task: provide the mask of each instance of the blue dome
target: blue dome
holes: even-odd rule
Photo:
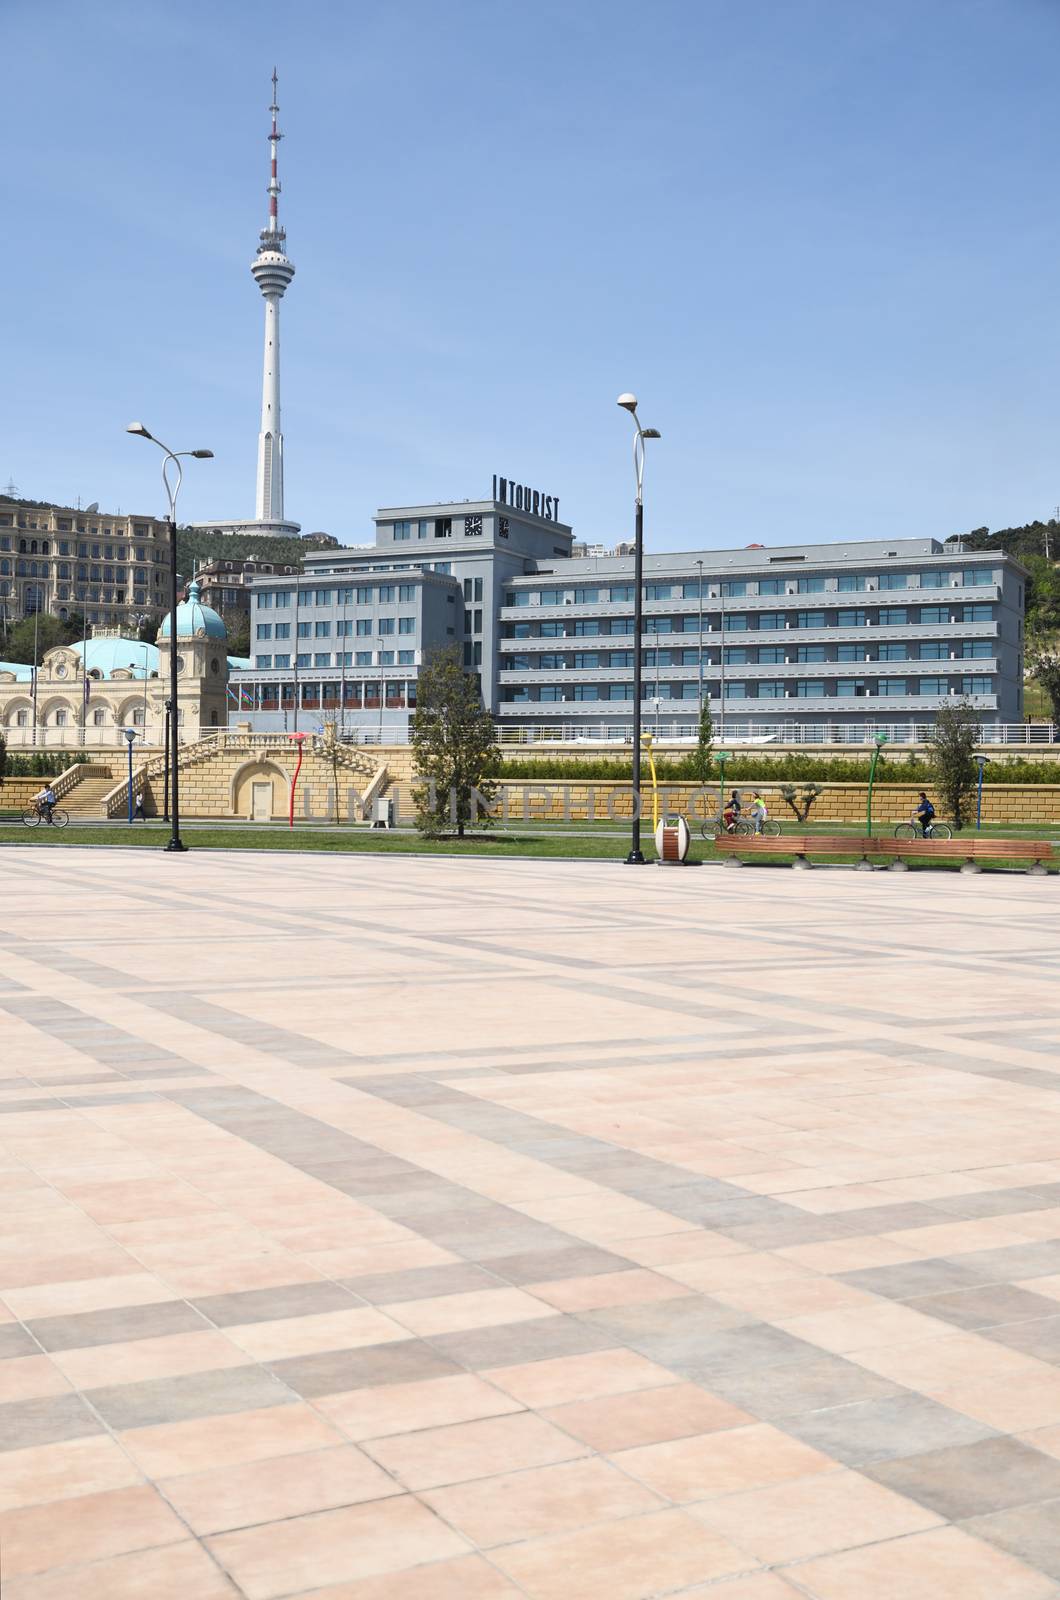
[[[137,639],[122,637],[99,637],[77,642],[66,647],[85,659],[86,671],[99,674],[108,679],[116,669],[131,670],[132,676],[141,680],[159,674],[159,653],[155,645]]]
[[[223,641],[227,636],[225,625],[219,613],[207,606],[203,606],[199,599],[200,589],[197,581],[193,580],[187,587],[187,597],[176,609],[176,629],[178,639],[203,636]],[[168,613],[160,625],[157,636],[159,640],[168,639],[170,619]]]

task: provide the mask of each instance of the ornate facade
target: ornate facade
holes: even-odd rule
[[[0,729],[10,748],[123,745],[125,728],[135,728],[146,745],[162,745],[170,680],[167,616],[158,635],[163,648],[124,636],[118,628],[96,628],[87,642],[55,647],[46,653],[35,676],[31,666],[0,661]],[[178,725],[185,744],[227,724],[229,665],[224,624],[217,612],[200,604],[195,582],[177,611],[178,671]]]

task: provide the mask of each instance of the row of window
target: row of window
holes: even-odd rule
[[[21,537],[17,542],[17,553],[21,555],[73,557],[96,560],[145,562],[150,559],[144,547],[102,545],[95,543],[79,542],[75,551],[73,542],[65,540],[57,541],[55,551],[50,540],[27,540]],[[0,537],[0,550],[16,551],[16,544],[11,536]],[[155,560],[161,559],[156,553]]]
[[[958,606],[947,605],[914,607],[842,608],[832,611],[768,612],[726,615],[723,630],[727,634],[760,631],[824,630],[833,626],[840,628],[885,627],[985,622],[993,620],[994,607],[989,603]],[[503,625],[505,639],[603,637],[633,633],[633,617],[548,619],[537,623],[510,622]],[[699,633],[699,616],[691,614],[642,617],[643,633]],[[719,617],[716,613],[707,632],[721,632]]]
[[[398,584],[386,583],[331,589],[303,590],[298,598],[300,606],[332,607],[336,605],[406,603],[414,600],[417,586],[413,584]],[[293,590],[264,590],[253,595],[258,610],[291,608],[295,594]]]
[[[419,539],[452,537],[452,518],[438,518],[432,519],[410,520],[406,519],[395,521],[392,525],[392,536],[395,541],[409,541],[414,537]],[[481,536],[483,529],[482,517],[478,515],[468,515],[463,518],[463,530],[465,538]]]
[[[961,640],[958,645],[943,641],[925,641],[919,644],[882,642],[870,652],[870,647],[859,644],[742,647],[725,647],[725,666],[810,664],[827,662],[904,661],[947,661],[951,659],[985,659],[994,656],[995,646],[991,639]],[[543,652],[539,654],[515,653],[502,655],[501,666],[507,670],[552,670],[632,667],[635,661],[633,649],[616,651]],[[721,651],[695,648],[646,648],[640,653],[644,666],[699,666],[701,654],[704,665],[718,665]]]
[[[953,693],[971,696],[993,694],[993,678],[976,675],[953,680],[943,678],[866,680],[862,679],[808,680],[792,684],[779,681],[756,683],[733,682],[725,685],[725,700],[854,698],[871,695],[879,697],[946,697]],[[501,698],[507,703],[583,701],[633,701],[633,686],[629,683],[610,684],[546,684],[538,686],[504,686]],[[642,701],[667,700],[698,700],[699,686],[694,680],[674,682],[642,684]],[[720,684],[709,685],[711,697],[716,700],[720,693]]]
[[[394,664],[409,666],[415,665],[415,650],[381,650],[377,651],[336,652],[298,652],[294,663],[298,668],[367,667],[378,664],[385,666]],[[292,658],[290,653],[269,654],[255,654],[255,667],[260,670],[280,670],[292,667]]]
[[[252,697],[254,709],[263,711],[293,708],[296,703],[305,708],[337,708],[341,706],[370,709],[380,707],[380,683],[377,679],[364,682],[348,681],[344,684],[338,681],[304,682],[296,686],[293,682],[260,683],[242,691]],[[389,708],[415,707],[416,702],[416,681],[396,679],[385,680],[384,703]]]
[[[766,578],[757,580],[703,580],[667,583],[645,583],[643,593],[646,601],[719,597],[774,596],[793,594],[853,593],[877,590],[933,589],[988,586],[996,580],[990,567],[954,571],[933,570],[919,573],[888,572],[877,575],[841,575],[837,578],[811,576]],[[504,604],[511,607],[564,605],[572,595],[574,604],[592,604],[630,601],[635,597],[633,584],[574,588],[513,589],[505,592]]]
[[[388,636],[396,632],[407,637],[416,633],[416,620],[414,616],[346,619],[309,621],[299,621],[297,625],[297,639],[326,639],[332,637],[357,637]],[[287,622],[256,623],[255,636],[257,641],[284,640],[291,638],[291,624]]]

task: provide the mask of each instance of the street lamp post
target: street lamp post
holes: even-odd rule
[[[990,758],[983,754],[978,754],[975,758],[978,767],[977,790],[977,818],[976,825],[977,831],[981,830],[982,797],[984,774],[984,769]]]
[[[141,647],[144,651],[143,678],[144,685],[142,714],[143,724],[143,738],[145,745],[147,742],[148,718],[148,699],[149,657],[149,645],[141,640]],[[136,668],[135,663],[129,663],[130,671],[135,672]]]
[[[875,747],[871,759],[867,798],[866,837],[872,837],[872,803],[873,789],[877,764],[888,737],[886,733],[879,732],[874,735],[874,743]]]
[[[725,734],[725,586],[723,578],[719,582],[719,623],[720,639],[719,662],[719,736],[724,740]]]
[[[379,730],[378,744],[382,747],[383,739],[384,693],[384,666],[383,662],[384,644],[384,636],[376,636],[379,647]]]
[[[657,429],[643,429],[637,417],[637,398],[626,392],[618,397],[618,405],[631,413],[635,428],[633,454],[636,482],[634,574],[635,591],[634,602],[634,682],[632,772],[633,810],[631,848],[626,860],[627,864],[644,864],[645,859],[640,846],[641,789],[641,709],[642,663],[641,639],[643,604],[643,477],[646,440],[662,437]]]
[[[177,540],[176,505],[182,478],[181,458],[210,459],[214,453],[207,449],[173,452],[152,435],[141,422],[129,424],[126,431],[156,443],[164,454],[162,478],[169,505],[170,603],[170,705],[168,750],[170,758],[172,793],[172,828],[170,840],[165,847],[166,851],[181,852],[187,849],[180,837],[178,752],[179,730],[177,618]],[[172,485],[168,473],[171,462],[176,473]]]
[[[164,802],[163,821],[168,823],[170,819],[169,800],[170,748],[170,726],[172,706],[171,700],[167,699],[164,704]]]
[[[133,790],[133,746],[136,736],[136,729],[127,727],[123,732],[127,742],[128,758],[128,823],[132,826],[134,819]]]

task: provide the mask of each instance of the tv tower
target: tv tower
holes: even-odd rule
[[[295,267],[285,254],[286,235],[278,220],[278,144],[283,135],[278,130],[277,71],[273,68],[270,143],[269,215],[251,270],[265,301],[265,329],[261,426],[258,451],[255,518],[258,522],[284,523],[283,460],[280,400],[280,302],[295,273]]]

